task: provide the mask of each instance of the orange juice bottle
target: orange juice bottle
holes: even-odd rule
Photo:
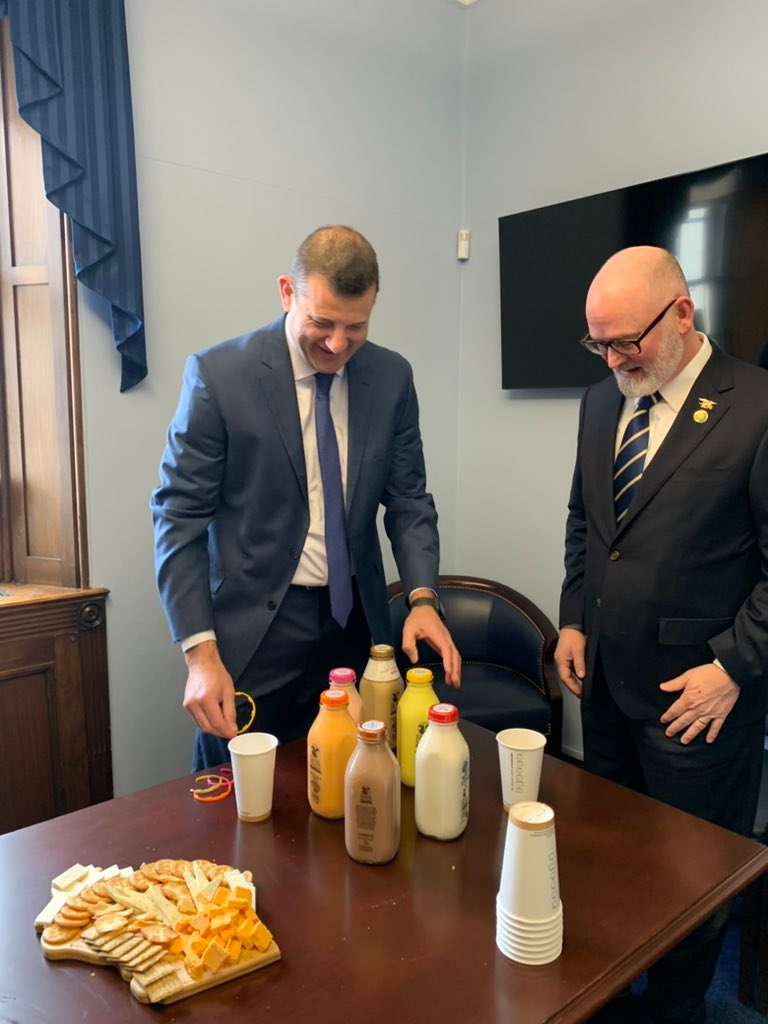
[[[406,688],[397,705],[397,733],[398,737],[397,754],[400,765],[402,784],[413,787],[415,779],[415,756],[417,745],[428,725],[428,709],[439,701],[432,686],[433,675],[430,669],[422,668],[412,668],[406,672]]]
[[[344,776],[347,762],[356,744],[356,726],[349,713],[347,692],[337,689],[329,689],[321,693],[319,712],[307,735],[308,783],[308,798],[311,809],[320,816],[328,818],[341,818],[344,814]]]
[[[363,719],[363,702],[361,696],[356,687],[357,676],[352,668],[333,668],[329,674],[329,688],[343,689],[347,694],[349,702],[349,713],[357,726]]]

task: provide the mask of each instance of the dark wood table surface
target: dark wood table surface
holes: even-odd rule
[[[540,798],[554,808],[564,924],[564,953],[549,966],[520,966],[506,959],[495,947],[495,905],[507,823],[501,799],[495,738],[491,732],[462,722],[471,751],[470,820],[464,836],[447,844],[421,837],[415,830],[412,791],[403,789],[403,834],[397,858],[387,866],[363,866],[347,858],[342,823],[322,820],[310,811],[306,800],[305,747],[302,741],[278,747],[273,815],[266,823],[248,824],[237,821],[234,797],[206,806],[192,801],[189,776],[0,837],[0,1021],[28,1024],[120,1021],[228,1022],[404,1022],[487,1021],[523,1024],[582,1021],[717,908],[768,868],[768,848],[595,777],[574,766],[546,756]],[[259,909],[283,952],[280,962],[164,1008],[140,1005],[113,968],[44,959],[32,922],[49,898],[51,878],[74,863],[133,865],[163,857],[207,858],[253,871]]]

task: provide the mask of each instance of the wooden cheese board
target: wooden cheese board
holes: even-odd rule
[[[271,964],[282,957],[278,945],[255,911],[255,892],[249,873],[203,861],[161,861],[143,865],[138,871],[114,869],[109,876],[89,866],[82,877],[71,879],[78,865],[59,876],[70,884],[68,890],[52,885],[52,900],[34,922],[40,930],[43,955],[52,960],[78,960],[94,965],[116,966],[136,999],[144,1003],[172,1003]]]

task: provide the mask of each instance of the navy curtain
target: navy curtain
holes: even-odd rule
[[[0,16],[9,16],[19,113],[41,136],[45,191],[49,200],[71,218],[75,269],[78,281],[110,301],[114,342],[121,356],[121,392],[130,389],[147,375],[144,331],[133,125],[123,0],[0,0]]]

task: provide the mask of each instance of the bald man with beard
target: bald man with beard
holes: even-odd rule
[[[727,355],[694,328],[694,308],[682,270],[668,251],[644,246],[621,250],[608,260],[594,278],[586,299],[587,334],[581,344],[605,360],[613,375],[586,390],[580,412],[577,456],[567,519],[560,637],[555,657],[563,684],[580,699],[586,769],[742,834],[751,835],[760,785],[768,672],[768,373]],[[727,918],[725,908],[651,969],[642,1009],[627,997],[606,1008],[599,1020],[641,1020],[665,1024],[704,1024],[706,992],[715,968]]]

